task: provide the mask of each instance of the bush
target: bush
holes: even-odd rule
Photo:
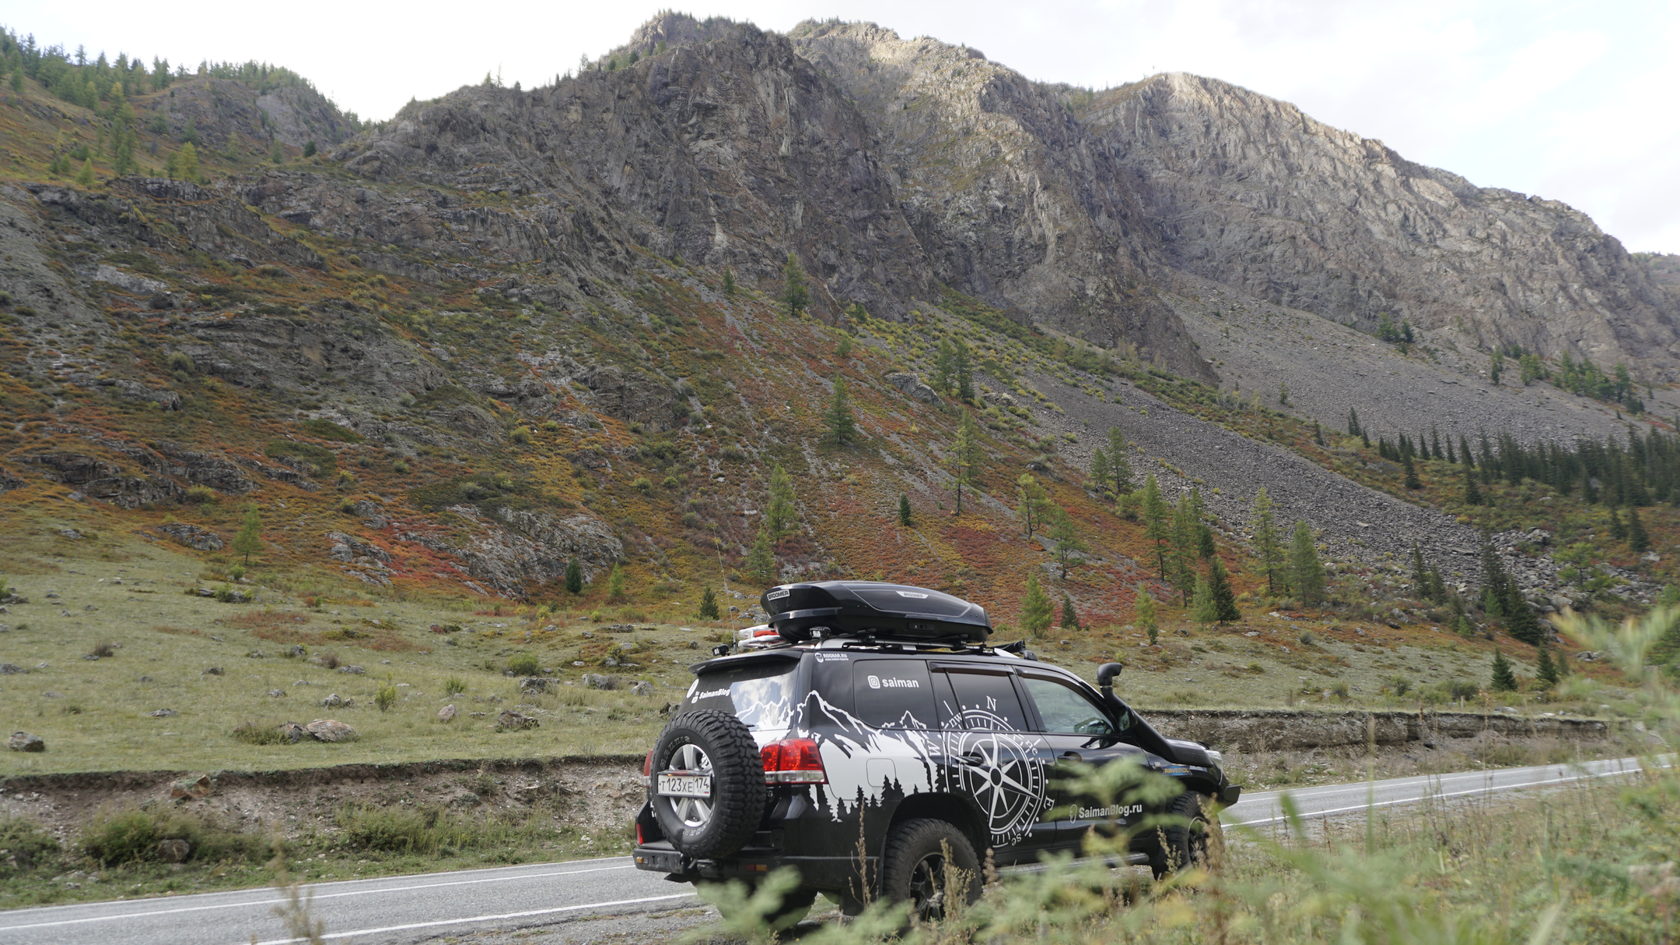
[[[115,644],[108,641],[101,641],[94,646],[88,654],[89,657],[99,659],[108,658],[115,655]]]
[[[463,693],[467,690],[467,683],[461,678],[452,676],[447,679],[444,684],[444,691],[446,695],[451,696]]]
[[[60,844],[52,835],[35,823],[20,817],[0,817],[0,880],[31,871],[39,866],[48,866],[56,860],[61,852]]]
[[[247,721],[235,726],[230,733],[235,740],[251,745],[274,745],[286,743],[286,737],[277,725],[263,724]]]
[[[192,485],[186,489],[182,501],[188,504],[211,504],[217,501],[217,494],[214,489],[203,485]]]
[[[181,811],[154,811],[142,808],[98,812],[83,830],[80,839],[81,850],[104,867],[160,860],[157,845],[161,840],[180,839],[190,844],[190,858],[202,861],[240,860],[256,863],[264,862],[272,856],[271,846],[265,838],[227,830],[206,819]]]
[[[540,662],[534,654],[528,653],[518,653],[508,659],[507,666],[507,672],[512,675],[523,676],[533,676],[541,674]]]
[[[382,712],[387,711],[395,705],[398,695],[397,688],[393,683],[387,682],[379,687],[376,691],[374,701],[377,708]]]

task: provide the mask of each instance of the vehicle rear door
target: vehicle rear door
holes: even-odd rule
[[[1056,822],[1047,816],[1052,806],[1048,793],[1048,747],[1033,727],[1010,667],[982,663],[954,663],[937,665],[938,674],[949,684],[950,697],[942,724],[947,742],[947,754],[953,765],[954,788],[973,799],[985,823],[999,864],[1030,859],[1055,843]]]

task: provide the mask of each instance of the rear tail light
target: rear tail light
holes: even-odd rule
[[[640,822],[635,823],[635,840],[637,845],[640,846],[645,845],[646,841],[644,835],[643,828]]]
[[[828,783],[816,742],[808,738],[789,738],[769,744],[760,749],[766,784],[821,784]]]
[[[653,750],[649,750],[644,761],[643,773],[644,777],[652,777]]]

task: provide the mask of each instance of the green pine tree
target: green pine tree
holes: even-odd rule
[[[1555,686],[1560,678],[1558,669],[1551,656],[1550,647],[1540,647],[1537,665],[1537,684],[1544,689],[1549,689]]]
[[[1266,488],[1260,487],[1255,494],[1252,524],[1254,550],[1266,575],[1269,593],[1274,595],[1287,591],[1284,564],[1284,556],[1276,525],[1273,503]]]
[[[1159,631],[1156,601],[1150,592],[1142,584],[1135,587],[1135,621],[1140,629],[1144,630],[1151,645],[1157,644]]]
[[[912,527],[913,523],[912,510],[911,505],[906,494],[900,494],[898,506],[898,516],[899,524],[904,527]]]
[[[1154,474],[1146,476],[1141,503],[1146,529],[1146,537],[1155,545],[1159,577],[1166,580],[1166,553],[1167,543],[1172,534],[1167,516],[1167,507],[1161,495]]]
[[[1241,615],[1235,601],[1235,595],[1224,566],[1216,555],[1210,559],[1208,581],[1215,611],[1215,619],[1220,622],[1230,622],[1240,620]]]
[[[1048,505],[1049,530],[1053,549],[1058,565],[1060,579],[1065,580],[1071,567],[1081,560],[1086,548],[1079,536],[1072,516],[1058,506]]]
[[[963,487],[974,485],[978,474],[981,452],[978,427],[969,411],[964,409],[960,418],[955,440],[951,452],[951,462],[957,514],[962,514]]]
[[[1099,497],[1109,499],[1112,495],[1112,489],[1107,450],[1100,445],[1093,449],[1089,475],[1089,483]]]
[[[1293,532],[1289,564],[1291,588],[1304,606],[1315,606],[1323,602],[1325,595],[1325,574],[1309,526],[1303,521],[1298,521]]]
[[[761,525],[750,548],[744,566],[745,573],[750,579],[767,586],[775,583],[777,566],[774,556],[772,541],[768,529]]]
[[[1070,595],[1063,593],[1059,625],[1066,629],[1082,629],[1076,612],[1074,602]]]
[[[1048,495],[1043,486],[1029,473],[1023,473],[1017,481],[1018,515],[1025,530],[1025,537],[1030,540],[1041,523],[1048,503]]]
[[[1127,442],[1122,432],[1117,428],[1110,428],[1108,435],[1108,451],[1109,473],[1111,480],[1113,493],[1116,497],[1123,496],[1133,491],[1133,474],[1129,463]]]
[[[773,467],[769,482],[769,500],[766,507],[765,520],[773,542],[778,541],[790,532],[797,513],[793,484],[791,478],[779,463]]]
[[[94,184],[94,176],[91,158],[84,160],[74,179],[76,185],[83,188],[91,188]]]
[[[826,438],[829,443],[836,446],[845,446],[850,444],[857,438],[858,432],[844,378],[836,378],[832,395],[824,416],[827,433]]]
[[[1021,621],[1023,630],[1031,638],[1037,638],[1050,627],[1053,615],[1052,603],[1042,588],[1036,571],[1029,575],[1022,603]]]
[[[626,577],[621,564],[616,561],[608,575],[607,596],[608,601],[612,603],[622,603],[626,597]]]
[[[783,268],[784,284],[782,299],[790,316],[797,316],[805,310],[809,301],[809,292],[805,273],[796,254],[789,251]]]
[[[1494,692],[1509,692],[1518,690],[1518,684],[1511,665],[1501,652],[1496,650],[1492,661],[1490,687]]]
[[[959,337],[953,345],[953,368],[957,397],[962,403],[971,403],[974,398],[970,352],[965,342]]]
[[[1650,550],[1650,540],[1635,507],[1630,506],[1627,511],[1626,526],[1626,535],[1629,546],[1632,551],[1641,553]]]
[[[722,279],[722,289],[723,295],[727,298],[733,298],[737,290],[736,279],[732,269],[725,268]]]
[[[584,586],[583,575],[579,561],[575,557],[568,560],[564,573],[564,586],[566,591],[573,595],[581,594]]]
[[[716,595],[710,585],[704,588],[698,611],[699,618],[705,620],[714,620],[719,619],[720,613]]]
[[[1202,625],[1212,624],[1218,620],[1218,608],[1209,582],[1199,574],[1194,577],[1192,600],[1190,607],[1193,618]]]

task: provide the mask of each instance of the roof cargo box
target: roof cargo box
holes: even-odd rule
[[[919,587],[864,581],[830,581],[782,585],[766,591],[761,601],[771,624],[786,641],[798,642],[809,638],[815,628],[826,628],[829,636],[853,636],[866,635],[928,642],[983,643],[992,629],[983,607],[947,594]]]

